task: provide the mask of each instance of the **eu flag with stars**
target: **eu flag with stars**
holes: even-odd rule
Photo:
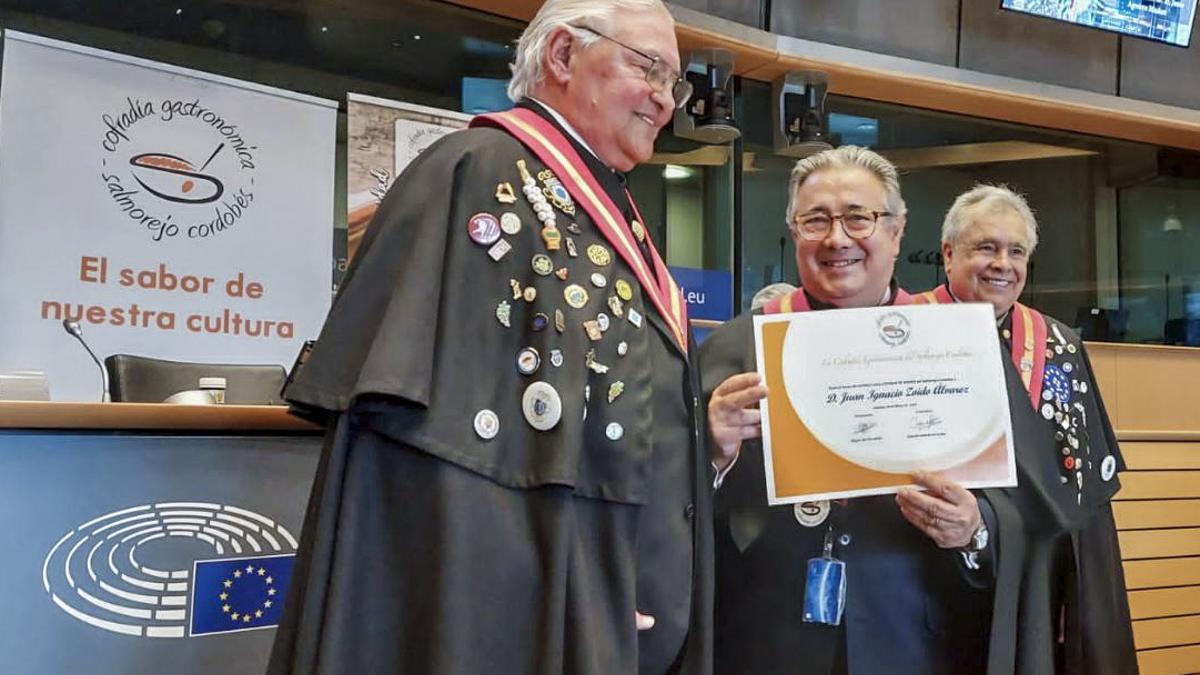
[[[264,628],[276,626],[282,613],[282,605],[295,558],[294,554],[195,561],[193,573],[190,635],[202,635]]]

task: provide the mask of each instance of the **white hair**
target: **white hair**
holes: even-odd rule
[[[942,243],[957,244],[963,233],[971,224],[967,217],[967,211],[982,204],[991,211],[1006,208],[1014,210],[1022,219],[1025,225],[1028,253],[1032,254],[1038,242],[1037,223],[1034,215],[1025,198],[1005,185],[979,184],[958,196],[948,211],[943,222],[941,238]]]
[[[507,89],[508,97],[515,102],[530,94],[531,90],[543,80],[546,45],[553,32],[560,27],[588,27],[606,34],[611,34],[614,21],[620,11],[659,10],[669,15],[669,11],[661,0],[546,0],[520,37],[517,44],[515,61],[510,67],[513,74]],[[601,38],[587,31],[571,31],[584,47]]]
[[[796,287],[790,283],[782,282],[777,282],[766,286],[759,290],[753,297],[751,301],[751,310],[756,309],[763,306],[777,297],[787,295],[795,291]]]
[[[818,172],[830,169],[842,169],[859,168],[867,170],[881,182],[886,191],[885,206],[893,214],[899,216],[906,214],[906,206],[900,192],[899,175],[898,171],[892,163],[880,155],[869,149],[857,146],[847,145],[817,153],[798,161],[792,170],[789,186],[789,202],[787,210],[787,223],[792,228],[798,207],[797,196],[801,187],[808,178]]]

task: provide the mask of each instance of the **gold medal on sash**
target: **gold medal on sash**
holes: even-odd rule
[[[639,242],[645,242],[646,232],[642,224],[637,220],[633,220],[631,223],[631,229],[633,234],[638,241]]]

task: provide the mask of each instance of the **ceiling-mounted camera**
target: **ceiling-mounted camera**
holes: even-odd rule
[[[687,55],[684,77],[693,84],[693,95],[683,109],[675,111],[673,129],[674,135],[708,144],[724,144],[741,136],[733,116],[733,95],[730,88],[733,71],[734,56],[732,52],[722,49],[703,49]]]
[[[772,114],[774,146],[776,154],[801,158],[832,148],[824,109],[827,90],[828,78],[825,73],[817,71],[798,71],[788,73],[772,83],[772,98],[775,103]]]

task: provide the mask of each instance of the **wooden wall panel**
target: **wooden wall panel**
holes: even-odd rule
[[[1132,471],[1121,474],[1122,487],[1116,496],[1116,500],[1179,498],[1200,498],[1200,472],[1194,471]]]
[[[1118,533],[1123,558],[1127,560],[1147,558],[1161,558],[1200,555],[1200,528],[1179,528],[1181,529],[1124,531]]]
[[[1154,618],[1200,614],[1200,586],[1189,587],[1132,591],[1128,593],[1130,605],[1132,619]]]
[[[1128,441],[1121,444],[1121,451],[1130,470],[1178,469],[1200,469],[1200,444],[1193,442],[1146,442]]]
[[[1132,590],[1192,585],[1200,585],[1200,557],[1127,561],[1123,565],[1127,589]],[[1200,641],[1200,633],[1197,640]]]
[[[1178,384],[1200,381],[1200,351],[1192,348],[1088,343],[1088,351],[1093,361],[1105,362],[1105,367],[1113,370],[1113,385],[1104,390],[1105,401],[1115,428],[1128,432],[1145,430],[1166,431],[1200,431],[1200,422],[1195,399],[1181,391]]]
[[[1136,530],[1191,527],[1200,527],[1200,500],[1194,499],[1176,500],[1125,501],[1114,503],[1114,514],[1118,530]]]
[[[1142,651],[1138,653],[1138,662],[1141,675],[1185,675],[1200,672],[1200,646],[1187,646],[1189,647],[1170,648],[1158,650]]]
[[[1170,646],[1193,645],[1200,641],[1200,616],[1142,620],[1133,622],[1135,644],[1138,649],[1150,649]]]

